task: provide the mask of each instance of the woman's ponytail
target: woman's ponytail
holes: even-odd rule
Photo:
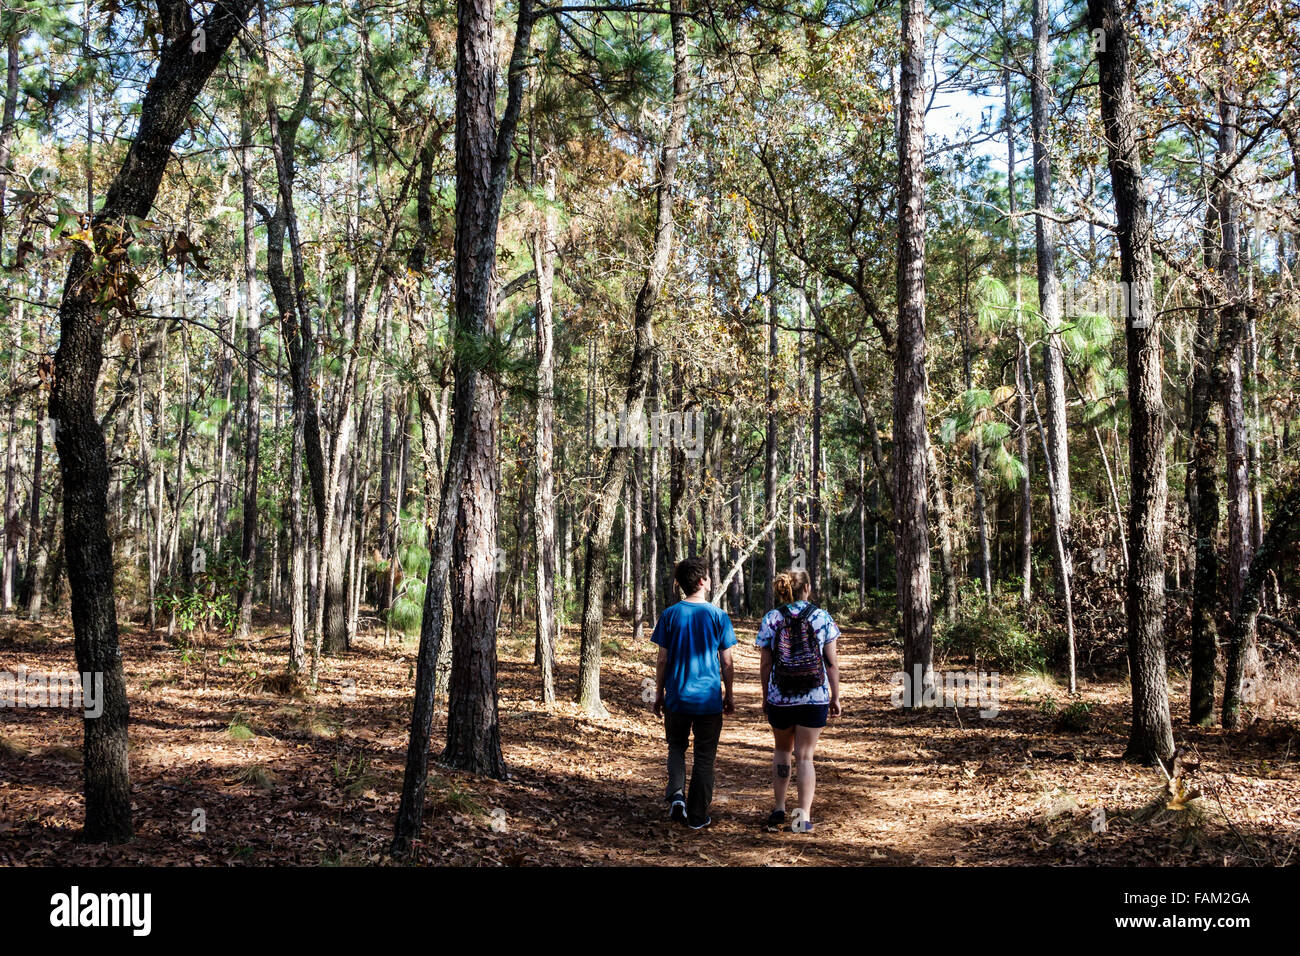
[[[778,574],[775,578],[773,583],[774,595],[779,605],[793,603],[797,600],[805,600],[811,595],[811,582],[806,570],[794,569]]]

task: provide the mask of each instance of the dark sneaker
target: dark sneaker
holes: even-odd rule
[[[701,830],[711,825],[711,818],[709,818],[699,823],[694,823],[688,822],[688,826],[693,830]]]
[[[686,823],[687,818],[685,801],[680,791],[673,798],[670,805],[669,816],[670,821]]]
[[[765,825],[769,830],[778,830],[785,824],[786,818],[786,814],[784,810],[773,810],[766,820]]]

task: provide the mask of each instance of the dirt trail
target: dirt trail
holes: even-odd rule
[[[1293,712],[1276,715],[1239,734],[1185,726],[1185,681],[1173,680],[1176,738],[1188,753],[1187,784],[1204,794],[1189,811],[1169,812],[1159,772],[1122,761],[1129,712],[1124,684],[1085,680],[1086,726],[1065,732],[1057,719],[1066,694],[1047,678],[1002,679],[999,715],[981,720],[974,708],[903,712],[889,700],[898,651],[880,631],[845,628],[839,647],[844,714],[823,732],[817,754],[816,833],[767,832],[760,824],[770,809],[771,737],[759,705],[755,621],[737,621],[737,713],[725,721],[718,759],[712,827],[698,833],[667,821],[662,800],[666,750],[661,726],[641,697],[655,658],[648,640],[634,647],[625,621],[608,626],[601,689],[610,715],[591,720],[566,701],[576,683],[576,632],[566,630],[557,669],[558,706],[543,709],[529,626],[502,631],[499,671],[502,736],[510,778],[497,782],[432,766],[420,864],[504,865],[703,865],[1074,863],[1274,863],[1289,860],[1300,839],[1300,735]],[[384,864],[403,773],[415,642],[383,644],[382,633],[362,634],[351,654],[323,661],[320,689],[315,698],[288,698],[274,689],[287,652],[284,630],[268,621],[246,645],[194,647],[187,654],[139,628],[122,629],[131,713],[131,766],[137,838],[121,848],[80,844],[80,719],[66,710],[5,708],[0,714],[0,864]],[[38,626],[0,620],[0,669],[73,669],[68,624]],[[206,829],[192,826],[200,810]],[[433,740],[444,733],[439,714]]]
[[[567,769],[596,788],[613,787],[621,801],[604,818],[585,796],[566,812],[586,825],[562,828],[571,851],[582,857],[621,863],[666,862],[684,857],[704,862],[750,865],[789,863],[950,863],[961,847],[942,825],[945,795],[927,785],[923,750],[912,733],[881,728],[881,717],[890,708],[888,675],[895,669],[893,649],[879,633],[847,629],[840,641],[843,717],[832,720],[820,739],[817,754],[816,834],[769,833],[760,824],[771,808],[771,734],[760,707],[758,650],[752,646],[753,622],[736,622],[743,636],[736,653],[736,714],[726,718],[718,752],[712,827],[698,833],[665,822],[662,797],[666,751],[661,726],[641,700],[644,679],[652,675],[648,650],[642,663],[618,658],[607,665],[602,686],[611,718],[591,722],[575,714],[570,718],[580,729],[571,742],[579,754],[564,761]],[[551,739],[506,749],[521,779],[556,779],[544,766]],[[527,728],[522,725],[510,739],[527,738]],[[556,802],[556,812],[566,815],[562,800]],[[537,838],[550,843],[545,832],[537,832]]]

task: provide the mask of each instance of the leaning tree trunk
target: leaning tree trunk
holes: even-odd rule
[[[689,70],[683,0],[671,0],[671,17],[674,62],[671,119],[659,157],[656,193],[657,204],[652,257],[634,308],[634,328],[635,340],[626,393],[627,421],[639,421],[643,415],[654,342],[654,314],[660,291],[668,270],[674,226],[673,207],[677,165],[685,128]],[[606,713],[600,698],[601,634],[603,622],[603,602],[610,537],[632,450],[622,446],[612,448],[605,466],[585,560],[578,704],[586,713],[600,717]]]
[[[1128,36],[1121,0],[1088,0],[1090,28],[1100,31],[1104,44],[1098,54],[1101,108],[1116,214],[1122,280],[1130,291],[1130,315],[1126,327],[1128,395],[1130,410],[1130,474],[1132,486],[1129,521],[1130,557],[1127,578],[1128,647],[1133,701],[1133,717],[1126,757],[1146,763],[1171,759],[1174,748],[1168,698],[1164,633],[1165,589],[1165,515],[1167,496],[1161,338],[1154,298],[1154,272],[1152,258],[1152,226],[1137,138],[1138,127]]]
[[[95,414],[96,385],[103,358],[104,323],[99,299],[106,274],[129,268],[130,219],[148,217],[174,143],[187,124],[193,102],[246,19],[252,0],[220,1],[201,25],[207,44],[198,53],[191,49],[191,33],[196,28],[187,5],[170,0],[160,4],[166,40],[140,106],[138,130],[93,222],[94,249],[78,242],[71,258],[59,312],[61,339],[54,361],[55,377],[50,399],[50,415],[57,424],[55,437],[63,480],[64,530],[78,671],[103,674],[103,712],[98,718],[84,720],[85,838],[92,842],[123,842],[132,836],[127,747],[128,708],[114,603],[114,569],[106,513],[109,473],[103,430]],[[94,254],[110,259],[108,271],[91,272]]]
[[[911,693],[904,697],[905,706],[921,707],[924,692],[934,684],[927,479],[925,296],[924,121],[924,0],[903,0],[899,140],[898,328],[895,359],[894,397],[896,548],[897,589],[903,644],[903,665]]]

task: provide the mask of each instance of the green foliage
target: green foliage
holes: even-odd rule
[[[401,572],[401,579],[388,612],[388,623],[409,637],[418,634],[422,619],[426,580],[430,563],[426,528],[421,518],[403,509],[399,520],[401,528],[397,553],[397,558]],[[372,571],[385,575],[390,571],[386,562],[372,565]],[[382,585],[387,585],[386,576]]]
[[[935,638],[936,653],[946,656],[978,657],[982,665],[986,662],[1014,672],[1042,668],[1046,662],[1046,651],[1034,635],[1028,632],[1016,615],[997,602],[987,603],[980,597],[966,600],[959,609],[955,621],[949,624],[941,619],[936,619]]]
[[[236,622],[238,594],[246,578],[246,571],[237,557],[231,556],[208,565],[203,572],[190,575],[180,575],[163,582],[156,594],[155,605],[160,614],[167,616],[175,615],[177,627],[183,636],[197,630],[206,632],[213,629],[232,630]],[[221,657],[221,663],[237,662],[237,656],[228,649]]]
[[[1057,728],[1066,732],[1079,733],[1091,731],[1093,703],[1076,700],[1060,711],[1056,723]]]

